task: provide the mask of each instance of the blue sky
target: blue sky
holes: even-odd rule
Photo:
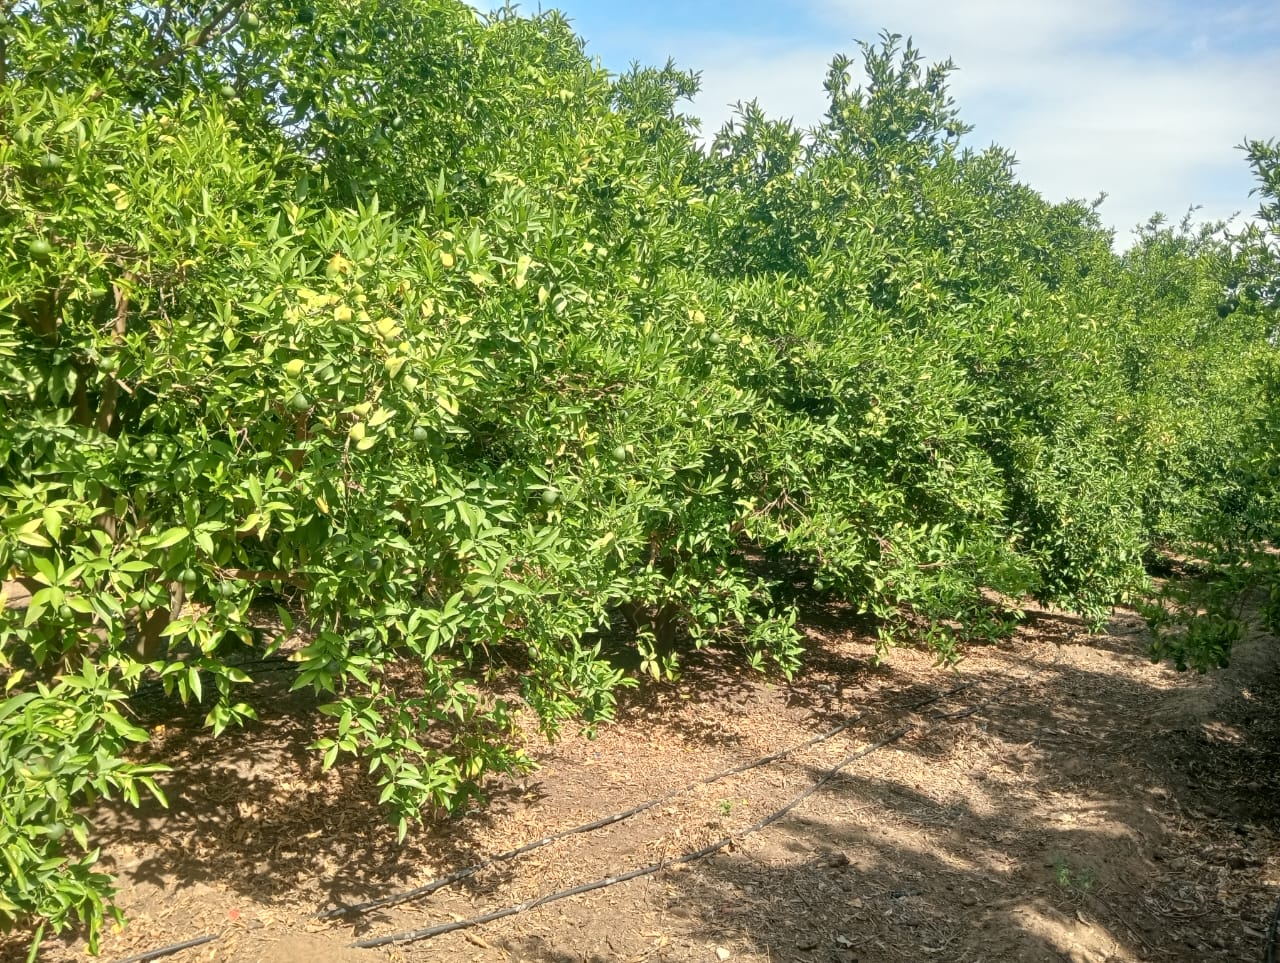
[[[1245,137],[1280,137],[1280,0],[809,0],[714,3],[701,0],[548,0],[542,6],[563,11],[605,67],[617,72],[633,61],[659,65],[672,56],[680,66],[702,72],[703,91],[690,110],[711,133],[729,116],[731,102],[756,98],[770,115],[790,117],[803,126],[818,121],[825,107],[821,82],[832,53],[856,53],[856,39],[874,40],[883,29],[911,36],[929,61],[955,60],[951,89],[964,118],[976,128],[969,140],[977,148],[995,142],[1015,152],[1023,179],[1051,199],[1108,197],[1100,211],[1123,247],[1132,228],[1158,210],[1177,221],[1192,204],[1201,205],[1200,219],[1254,214],[1253,181],[1237,145]]]

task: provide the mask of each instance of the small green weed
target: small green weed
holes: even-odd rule
[[[1091,869],[1073,867],[1068,861],[1061,857],[1056,857],[1053,862],[1055,879],[1060,889],[1075,898],[1085,896],[1093,890],[1097,882],[1096,874]]]

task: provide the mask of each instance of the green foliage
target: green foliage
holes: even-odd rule
[[[90,847],[88,822],[79,806],[98,797],[111,798],[116,792],[137,806],[140,788],[164,800],[153,776],[168,767],[130,763],[122,756],[129,743],[146,742],[147,734],[128,721],[122,711],[123,697],[88,659],[77,673],[65,672],[53,686],[40,683],[20,689],[24,674],[15,671],[6,682],[8,695],[0,706],[0,839],[7,878],[0,892],[0,913],[11,924],[17,917],[34,916],[57,932],[74,919],[87,926],[91,951],[96,950],[96,937],[104,917],[104,894],[109,892],[110,877],[94,871],[98,851]],[[79,852],[69,855],[65,848],[73,841]]]
[[[917,51],[888,35],[880,47],[864,46],[869,85],[851,89],[848,59],[836,59],[827,86],[833,100],[827,123],[807,137],[767,120],[751,105],[718,138],[709,165],[709,192],[736,228],[722,257],[743,255],[750,281],[735,283],[749,300],[743,314],[763,346],[738,381],[774,388],[784,439],[771,446],[785,462],[767,469],[799,511],[776,512],[755,530],[828,570],[829,580],[881,618],[890,635],[905,608],[930,620],[944,658],[953,651],[945,625],[982,623],[984,588],[1017,598],[1026,592],[1097,614],[1141,578],[1142,523],[1131,481],[1117,463],[1115,410],[1124,392],[1116,369],[1108,367],[1109,277],[1119,268],[1092,209],[1077,204],[1049,205],[1014,180],[1011,157],[997,148],[978,154],[958,147],[965,129],[945,92],[947,64],[924,69]],[[825,532],[849,533],[834,544]]]
[[[1152,472],[1145,477],[1154,537],[1181,547],[1204,567],[1194,578],[1170,578],[1143,603],[1143,610],[1155,636],[1153,656],[1202,672],[1227,665],[1232,645],[1243,635],[1245,605],[1259,604],[1264,624],[1273,631],[1280,627],[1280,563],[1273,549],[1280,537],[1280,386],[1275,352],[1280,281],[1280,221],[1275,204],[1280,156],[1274,143],[1253,141],[1245,145],[1263,197],[1257,221],[1234,233],[1218,227],[1172,231],[1154,220],[1135,247],[1132,303],[1145,317],[1126,347],[1135,361],[1133,422],[1136,445],[1147,453]]]
[[[606,655],[620,637],[636,650],[640,675],[673,678],[688,647],[735,646],[749,666],[792,673],[801,654],[787,569],[877,618],[883,647],[916,636],[944,662],[1009,631],[1027,594],[1095,617],[1146,582],[1140,561],[1153,542],[1196,541],[1226,513],[1251,532],[1273,531],[1276,451],[1272,247],[1151,226],[1122,258],[1089,204],[1050,204],[1016,180],[1008,152],[966,150],[947,75],[894,35],[862,48],[867,84],[856,87],[847,57],[832,62],[827,120],[803,132],[746,104],[703,153],[679,107],[697,81],[671,64],[612,77],[591,63],[559,14],[479,16],[457,0],[187,4],[46,0],[14,6],[0,39],[0,418],[13,428],[0,437],[0,663],[8,689],[0,712],[6,875],[0,882],[0,925],[59,930],[78,918],[93,940],[109,904],[110,881],[96,873],[86,806],[97,794],[155,792],[157,768],[126,761],[128,697],[145,683],[204,706],[215,733],[253,718],[253,685],[228,637],[251,637],[264,607],[285,627],[269,652],[297,633],[297,683],[323,697],[322,764],[360,759],[402,835],[425,809],[452,809],[477,792],[483,775],[529,765],[514,736],[519,705],[532,709],[546,735],[610,720],[618,687],[638,682]],[[494,697],[483,682],[504,669],[519,675],[520,704]]]
[[[1098,880],[1094,871],[1087,867],[1075,867],[1066,859],[1062,857],[1055,857],[1052,862],[1055,880],[1063,894],[1075,899],[1083,898],[1093,890]]]

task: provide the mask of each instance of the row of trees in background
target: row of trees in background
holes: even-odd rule
[[[98,795],[156,793],[157,765],[132,762],[128,697],[145,683],[206,704],[214,731],[252,717],[252,688],[235,643],[264,604],[305,633],[296,681],[328,695],[324,764],[355,755],[373,772],[402,834],[425,806],[456,807],[485,772],[520,768],[511,705],[486,693],[487,674],[519,666],[523,697],[550,735],[569,720],[608,720],[617,686],[635,682],[601,652],[600,631],[625,619],[644,673],[673,674],[682,646],[736,645],[751,666],[793,672],[802,657],[790,584],[769,574],[782,569],[874,616],[884,646],[912,634],[952,661],[963,643],[1002,634],[1027,595],[1101,619],[1114,602],[1149,588],[1143,558],[1182,545],[1265,581],[1277,496],[1277,147],[1247,144],[1265,204],[1258,225],[1238,234],[1152,222],[1120,256],[1090,204],[1048,202],[1018,180],[1008,151],[970,149],[941,66],[892,35],[862,49],[865,79],[845,57],[832,62],[826,120],[804,131],[746,104],[704,151],[680,107],[698,81],[671,65],[608,76],[558,14],[479,16],[458,0],[8,1],[0,37],[0,646],[7,695],[0,705],[0,924],[60,929],[79,917],[95,935],[108,899],[82,804]],[[1160,654],[1196,668],[1221,663],[1232,632],[1230,615],[1160,635]]]

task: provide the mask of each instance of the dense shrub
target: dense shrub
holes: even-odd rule
[[[271,651],[298,629],[297,684],[326,695],[323,763],[360,756],[403,834],[425,807],[455,808],[486,773],[528,765],[513,738],[513,707],[480,684],[491,670],[518,665],[522,697],[546,730],[610,719],[616,687],[636,682],[601,650],[602,630],[623,627],[644,675],[674,675],[683,646],[736,645],[751,666],[793,672],[801,656],[792,597],[760,559],[877,617],[883,645],[917,633],[946,661],[1010,625],[1003,610],[1029,595],[1099,618],[1121,595],[1143,588],[1142,554],[1157,542],[1195,541],[1228,516],[1263,538],[1274,515],[1274,278],[1270,242],[1150,228],[1122,258],[1088,204],[1050,204],[1017,180],[1007,151],[970,151],[941,66],[891,36],[862,49],[867,82],[856,86],[850,59],[832,62],[828,119],[801,132],[747,104],[704,153],[680,107],[697,82],[671,65],[611,77],[591,63],[561,16],[477,15],[455,0],[156,5],[105,0],[20,3],[0,34],[0,516],[0,641],[7,700],[0,704],[1,925],[61,929],[78,917],[95,939],[111,884],[95,872],[87,804],[97,795],[157,793],[157,766],[131,762],[127,698],[144,682],[206,705],[215,732],[253,717],[252,681],[237,664],[262,606],[275,606],[284,629],[264,642]]]

